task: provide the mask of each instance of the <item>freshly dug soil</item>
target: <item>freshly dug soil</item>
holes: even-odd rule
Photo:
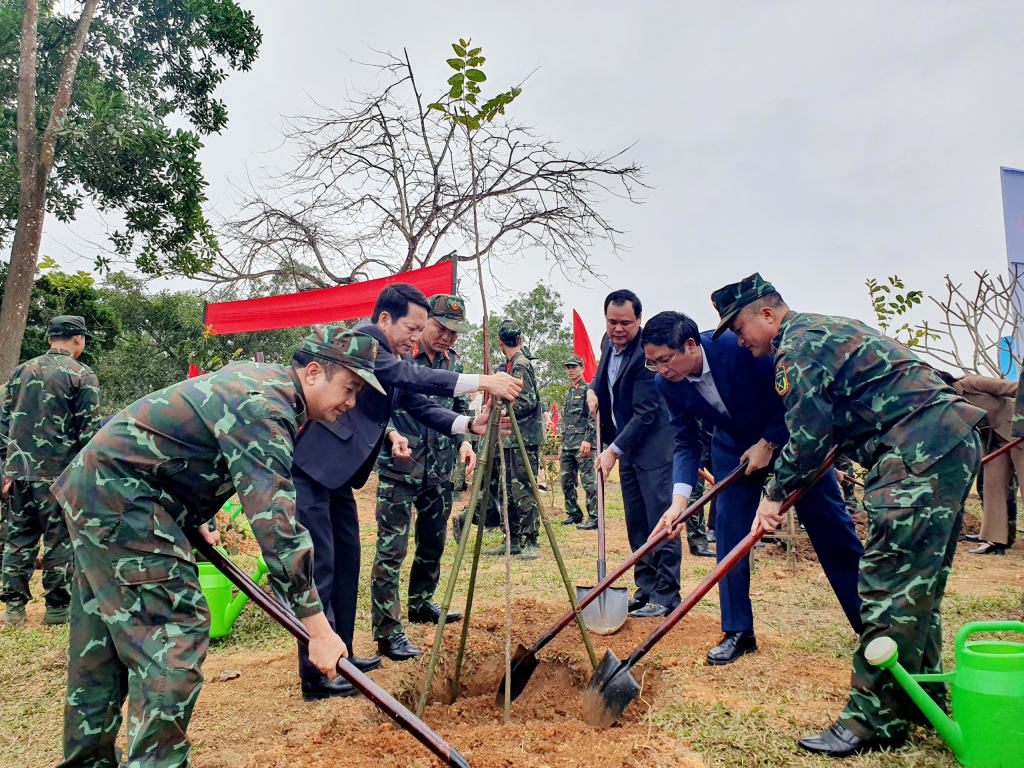
[[[591,673],[575,626],[566,630],[542,653],[542,661],[523,694],[512,705],[512,722],[506,723],[494,697],[504,670],[503,606],[489,606],[474,617],[458,701],[448,706],[454,675],[454,663],[461,624],[449,627],[424,720],[478,768],[533,766],[538,768],[701,767],[704,763],[679,740],[654,725],[639,722],[662,695],[660,663],[640,664],[634,673],[644,690],[619,725],[607,730],[594,730],[581,720],[583,693]],[[196,765],[208,768],[315,768],[331,766],[367,766],[425,768],[441,764],[425,748],[362,697],[308,704],[300,701],[293,653],[260,660],[231,657],[230,666],[244,671],[240,678],[217,683],[220,659],[212,656],[206,667],[207,683],[190,733],[197,739]],[[370,675],[411,710],[415,710],[428,664],[426,657],[416,662],[390,663]],[[692,648],[696,658],[715,634],[717,621],[694,615],[665,639],[666,648]],[[529,606],[519,602],[514,609],[517,641],[531,642],[560,615],[556,606]],[[594,638],[599,657],[610,646],[622,659],[656,626],[656,622],[631,620],[616,636]],[[410,638],[424,646],[432,637],[431,627],[409,627]],[[213,713],[222,721],[214,727]]]

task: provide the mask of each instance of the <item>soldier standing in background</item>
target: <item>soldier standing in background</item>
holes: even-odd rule
[[[597,483],[593,449],[596,444],[596,423],[587,406],[587,382],[583,381],[583,360],[579,355],[574,354],[565,361],[566,372],[570,382],[564,403],[561,421],[562,427],[562,441],[560,453],[561,484],[567,517],[561,522],[565,525],[576,524],[580,530],[593,530],[597,528]],[[581,477],[586,497],[588,520],[584,523],[577,495],[577,474]]]
[[[379,476],[376,513],[378,528],[376,554],[371,573],[371,604],[373,637],[382,653],[392,659],[407,659],[422,655],[422,651],[408,640],[401,621],[400,572],[407,553],[414,508],[416,512],[415,537],[416,549],[409,580],[407,609],[410,623],[438,623],[441,609],[432,601],[438,581],[448,521],[452,508],[452,469],[464,475],[475,467],[476,456],[467,435],[444,434],[424,426],[401,407],[392,412],[386,439],[376,465]],[[411,358],[417,366],[460,373],[465,372],[458,354],[451,348],[459,334],[471,330],[465,319],[465,302],[458,296],[440,294],[430,297],[428,319]],[[469,396],[434,395],[432,401],[460,415],[471,416]],[[446,624],[461,620],[462,614],[456,611],[449,611]],[[393,455],[391,448],[396,443],[402,446],[398,456]],[[453,460],[457,449],[459,464]]]
[[[717,557],[716,552],[709,547],[710,536],[705,519],[705,508],[703,507],[686,520],[687,538],[690,554],[699,557]],[[713,476],[711,457],[712,437],[713,429],[703,420],[697,418],[697,424],[700,431],[700,439],[702,450],[699,467]],[[694,489],[693,499],[701,498],[707,490],[706,483],[702,476],[698,476],[698,481]],[[716,502],[713,498],[711,503],[712,511]],[[707,520],[713,522],[710,512]]]
[[[68,622],[73,556],[67,525],[49,487],[98,430],[100,421],[98,380],[90,368],[78,360],[90,335],[81,316],[55,316],[48,328],[50,351],[16,367],[7,383],[0,409],[0,434],[3,445],[3,493],[7,498],[7,538],[3,548],[3,587],[0,597],[7,606],[2,623],[21,626],[25,621],[25,606],[31,598],[29,584],[35,569],[39,539],[43,539],[43,587],[46,605],[43,623],[60,624]]]
[[[543,408],[541,404],[533,365],[521,348],[521,328],[515,320],[506,319],[501,322],[499,330],[499,347],[507,359],[506,371],[522,383],[522,389],[512,405],[527,453],[525,458],[520,451],[514,434],[505,439],[504,448],[507,471],[506,490],[508,497],[508,522],[511,539],[510,550],[513,555],[521,554],[524,561],[538,558],[539,511],[533,490],[529,483],[525,467],[528,460],[535,478],[539,470],[539,450],[544,441]],[[492,504],[498,499],[498,485],[500,472],[492,472],[491,487]],[[487,554],[497,556],[505,555],[505,544]]]

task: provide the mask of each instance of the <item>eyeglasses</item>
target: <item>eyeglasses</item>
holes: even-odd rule
[[[663,362],[654,361],[647,359],[645,362],[645,369],[655,372],[661,370],[667,370],[671,365],[679,353],[678,349],[667,361]]]

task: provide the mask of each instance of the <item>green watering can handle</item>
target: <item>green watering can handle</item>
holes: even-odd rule
[[[1004,620],[1006,621],[993,621],[971,622],[963,626],[958,632],[955,639],[955,649],[958,654],[965,648],[967,638],[972,634],[979,632],[1012,631],[1024,633],[1024,622]]]

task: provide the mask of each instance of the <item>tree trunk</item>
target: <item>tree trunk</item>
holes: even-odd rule
[[[18,362],[29,309],[41,242],[46,200],[46,185],[55,157],[56,133],[59,122],[66,117],[70,104],[74,78],[99,0],[86,0],[70,47],[65,57],[55,102],[41,141],[36,136],[36,78],[39,0],[26,0],[20,45],[17,125],[18,133],[18,158],[20,179],[19,210],[7,279],[0,311],[0,380],[6,380]]]

